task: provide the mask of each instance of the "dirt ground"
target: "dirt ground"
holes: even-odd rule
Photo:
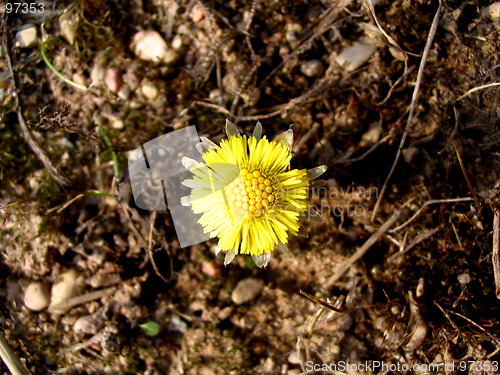
[[[500,16],[485,12],[490,1],[383,0],[227,1],[191,0],[40,2],[26,12],[2,1],[2,40],[0,84],[0,252],[0,323],[5,341],[32,374],[321,374],[388,373],[500,374],[500,304],[492,260],[495,210],[499,211],[500,111]],[[137,208],[131,193],[126,161],[131,151],[156,137],[195,124],[199,134],[219,142],[227,117],[249,136],[259,119],[268,138],[293,126],[295,138],[292,167],[305,169],[326,163],[325,186],[311,190],[311,202],[324,215],[324,222],[304,221],[309,236],[290,239],[291,261],[275,250],[267,269],[256,268],[250,257],[238,256],[227,268],[215,253],[215,239],[181,249],[169,211],[150,212]],[[232,295],[239,281],[251,277],[263,281],[245,304],[234,304]],[[338,313],[300,294],[301,290],[343,311]],[[145,56],[158,50],[159,62]]]

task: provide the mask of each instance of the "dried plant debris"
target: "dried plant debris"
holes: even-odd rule
[[[89,1],[37,1],[34,8],[10,1],[1,5],[0,102],[0,320],[2,328],[0,351],[9,368],[21,373],[240,374],[362,373],[360,366],[373,373],[448,373],[495,374],[500,366],[499,286],[499,212],[500,150],[498,2],[334,0],[290,1],[235,0]],[[149,212],[134,197],[134,176],[127,162],[140,162],[144,187],[157,177],[147,143],[195,124],[199,151],[231,163],[237,155],[242,179],[234,182],[227,200],[195,199],[200,186],[196,173],[218,171],[211,158],[196,170],[201,154],[183,162],[165,157],[176,144],[156,150],[162,165],[178,165],[178,187],[168,178],[163,179],[161,203],[169,191],[179,195],[177,202]],[[210,213],[200,222],[214,238],[184,247],[177,231],[176,209]],[[261,140],[256,159],[247,166],[250,139]],[[237,211],[254,224],[247,232],[238,231]],[[281,219],[268,228],[272,208],[282,209]],[[189,196],[193,207],[183,207],[180,198]],[[181,225],[188,230],[197,225],[193,220]],[[280,166],[270,179],[271,164]],[[144,199],[158,197],[145,190]]]

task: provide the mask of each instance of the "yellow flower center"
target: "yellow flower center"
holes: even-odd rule
[[[240,217],[247,214],[251,217],[260,217],[268,207],[272,206],[275,199],[274,191],[271,180],[264,176],[259,170],[251,171],[245,169],[241,169],[240,176],[231,182],[226,188],[226,194],[232,211],[234,211],[233,216]]]

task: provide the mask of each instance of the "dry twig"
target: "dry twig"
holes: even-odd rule
[[[500,212],[498,209],[494,209],[493,234],[492,259],[495,283],[495,288],[497,298],[500,299]]]
[[[469,90],[464,94],[460,96],[457,100],[461,100],[471,94],[477,91],[481,91],[480,90],[492,87],[495,87],[500,85],[500,82],[495,82],[497,83],[492,83],[475,87]]]
[[[343,263],[335,273],[327,280],[325,284],[325,288],[329,288],[333,286],[345,273],[353,264],[357,261],[375,244],[384,233],[388,231],[390,227],[394,224],[399,217],[404,207],[410,203],[414,199],[410,199],[412,200],[407,201],[404,205],[394,212],[394,213],[373,235],[350,257],[347,261]]]
[[[390,231],[392,233],[399,231],[410,223],[417,217],[418,217],[425,208],[426,207],[432,204],[448,203],[457,202],[462,202],[471,201],[474,199],[469,197],[465,197],[463,198],[441,199],[437,199],[426,201],[422,206],[412,217],[402,224],[395,228]]]
[[[431,47],[438,26],[442,4],[442,0],[440,0],[438,8],[434,17],[424,50],[420,64],[415,85],[415,87],[410,105],[410,110],[405,129],[403,133],[397,153],[390,171],[383,185],[376,203],[373,210],[371,221],[374,221],[375,218],[388,185],[388,183],[393,174],[402,152],[413,117],[421,83],[423,78],[424,70]]]
[[[113,294],[116,290],[115,286],[107,288],[88,293],[68,299],[63,302],[49,307],[49,311],[55,313],[62,314],[74,307],[79,305],[99,299]]]
[[[13,94],[14,102],[13,110],[16,111],[21,132],[23,137],[37,157],[38,157],[50,174],[59,184],[63,186],[68,184],[69,180],[61,176],[52,162],[40,145],[34,137],[29,129],[22,113],[23,111],[19,100],[20,86],[15,72],[13,68],[8,47],[7,36],[9,35],[6,28],[6,22],[4,19],[3,24],[3,28],[2,47],[4,51],[4,54],[8,69],[12,78],[15,89],[17,92],[14,96]]]

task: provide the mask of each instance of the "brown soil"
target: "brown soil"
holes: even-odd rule
[[[67,1],[45,2],[44,13],[24,14],[0,6],[2,17],[2,43],[0,85],[0,205],[1,209],[0,324],[8,345],[33,374],[268,374],[333,373],[334,366],[311,371],[311,364],[360,366],[377,360],[392,368],[336,368],[343,373],[410,373],[411,366],[435,364],[436,373],[494,374],[500,365],[500,312],[492,264],[494,211],[498,210],[500,133],[499,86],[468,90],[500,81],[500,25],[479,13],[490,1],[444,1],[408,128],[409,111],[425,46],[438,6],[438,1],[379,1],[374,9],[384,37],[367,7],[350,0],[274,1],[84,1],[74,4]],[[295,257],[290,261],[276,250],[267,269],[256,268],[251,259],[239,255],[227,268],[214,254],[215,240],[180,249],[169,210],[150,213],[135,207],[126,170],[128,152],[161,135],[195,123],[199,134],[219,142],[227,117],[250,135],[258,119],[269,138],[293,125],[295,137],[293,168],[309,168],[326,163],[326,189],[312,191],[311,203],[323,208],[324,223],[303,222],[310,236],[293,238],[289,246]],[[79,272],[77,297],[104,290],[104,295],[54,314],[47,309],[34,313],[23,304],[24,289],[33,280],[52,285],[70,268]],[[173,64],[141,61],[131,49],[132,37],[140,30],[157,30],[170,46],[180,44]],[[335,57],[358,41],[367,39],[377,46],[373,55],[351,73],[336,63]],[[261,295],[243,305],[232,304],[231,293],[237,282],[251,275],[266,281]],[[399,209],[399,218],[338,281],[331,281],[337,270]],[[113,68],[123,80],[123,90],[115,94],[103,81],[92,83],[91,73]],[[16,33],[29,23],[36,25],[39,40],[28,49],[16,46]],[[299,294],[300,289],[330,304],[342,303],[343,313],[333,312]],[[51,72],[40,51],[43,41],[47,59],[62,76],[90,88],[83,92]],[[403,152],[382,196],[381,191],[407,129]],[[72,45],[61,30],[61,15],[69,18],[75,33]],[[306,76],[304,63],[319,59],[325,70]],[[22,129],[19,113],[40,148],[35,152]],[[139,325],[156,321],[160,332],[150,337]],[[156,99],[144,94],[145,84],[159,89]],[[85,316],[86,331],[75,330],[75,321]],[[58,170],[50,174],[41,151]],[[422,208],[414,220],[402,225]]]

